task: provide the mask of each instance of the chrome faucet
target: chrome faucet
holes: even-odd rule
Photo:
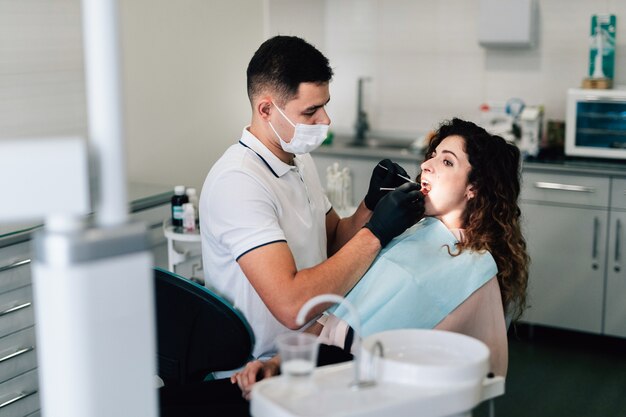
[[[355,144],[361,145],[365,144],[366,133],[370,128],[368,120],[367,115],[363,108],[363,83],[371,79],[368,77],[358,77],[357,102],[357,118],[355,124]]]
[[[322,303],[343,303],[353,318],[354,323],[353,328],[355,335],[353,345],[354,379],[350,385],[351,389],[359,389],[373,386],[376,384],[375,380],[361,380],[360,358],[361,350],[360,334],[361,330],[360,321],[356,308],[342,296],[331,294],[322,294],[309,299],[300,309],[296,318],[296,324],[300,326],[304,324],[307,313],[316,305]],[[375,346],[379,351],[380,356],[382,356],[382,345],[378,343],[381,346]]]

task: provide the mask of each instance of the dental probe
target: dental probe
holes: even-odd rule
[[[412,183],[416,183],[416,181],[410,179],[410,178],[397,173],[396,174],[397,176],[407,181],[408,182]],[[379,163],[378,166],[388,171],[388,168],[384,166]],[[380,189],[383,190],[383,188]]]

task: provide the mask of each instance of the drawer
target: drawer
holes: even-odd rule
[[[11,262],[11,263],[0,265],[0,293],[2,293],[31,285],[31,275],[30,258],[22,258]]]
[[[27,372],[7,381],[0,383],[0,415],[3,417],[22,417],[34,413],[40,409],[38,390],[37,371],[33,370]]]
[[[610,182],[609,178],[536,172],[524,172],[523,177],[521,200],[532,200],[549,203],[554,203],[601,207],[608,207],[609,201]]]
[[[0,294],[0,337],[4,336],[22,329],[33,326],[34,322],[33,309],[31,304],[32,300],[32,287],[28,286]]]
[[[611,207],[613,208],[626,209],[626,179],[613,179],[611,186]]]
[[[35,331],[33,326],[15,333],[13,333],[0,339],[0,383],[20,375],[37,367],[35,348]]]
[[[9,246],[0,249],[0,293],[29,285],[31,281],[30,268],[30,241],[18,244]]]

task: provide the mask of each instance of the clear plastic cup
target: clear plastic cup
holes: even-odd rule
[[[281,373],[286,376],[298,378],[305,378],[311,375],[316,365],[318,352],[318,344],[317,337],[308,333],[287,333],[278,336],[276,340],[279,353],[281,357]]]

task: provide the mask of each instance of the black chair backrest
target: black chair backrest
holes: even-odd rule
[[[245,319],[229,302],[202,286],[168,271],[155,267],[155,284],[157,323],[157,351],[159,375],[166,385],[180,385],[203,380],[208,373],[234,369],[243,365],[250,359],[254,341],[252,330]]]

